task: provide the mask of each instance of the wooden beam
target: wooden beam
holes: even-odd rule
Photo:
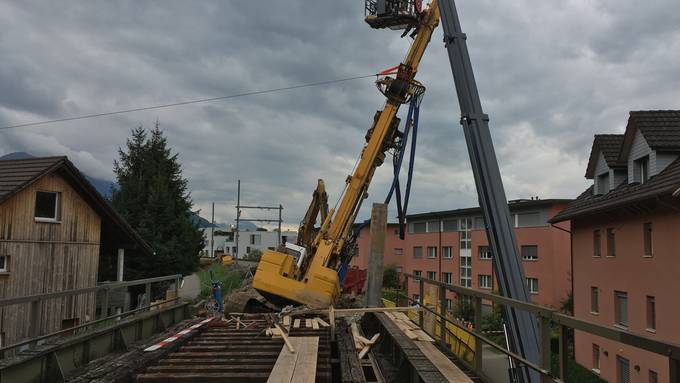
[[[267,383],[315,383],[319,338],[317,337],[290,337],[289,341],[298,349],[297,353],[290,352],[287,347],[283,347],[280,353],[267,381]]]

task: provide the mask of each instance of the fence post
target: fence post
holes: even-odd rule
[[[40,329],[39,316],[40,300],[32,300],[30,306],[30,317],[29,332],[29,336],[32,338],[39,336]],[[37,346],[37,342],[33,342],[29,344],[29,348],[33,349]]]
[[[550,318],[543,315],[539,315],[540,323],[539,329],[540,333],[540,366],[545,370],[550,371],[551,367],[551,363],[550,334]],[[548,375],[545,374],[541,374],[541,383],[548,383],[552,382],[552,378]]]
[[[439,286],[440,304],[440,315],[441,313],[440,322],[440,343],[443,348],[447,348],[446,339],[446,290],[444,285]]]
[[[175,300],[174,304],[178,304],[179,302],[179,286],[182,279],[182,277],[177,277],[175,281],[175,296],[176,300]]]
[[[421,276],[419,279],[419,302],[418,302],[420,307],[419,316],[419,327],[423,329],[424,323],[424,313],[423,309],[424,305],[423,306],[424,296],[424,281]]]
[[[105,318],[108,316],[109,300],[109,296],[110,292],[108,287],[103,290],[103,298],[101,306],[100,318]]]
[[[150,283],[146,283],[145,288],[145,307],[150,307],[151,301],[151,285]]]
[[[563,382],[567,382],[567,375],[568,351],[568,328],[565,326],[560,324],[559,327],[559,377]]]
[[[474,332],[481,335],[482,331],[482,299],[479,297],[474,297]],[[475,337],[475,369],[477,372],[481,372],[483,367],[483,342],[479,338]]]

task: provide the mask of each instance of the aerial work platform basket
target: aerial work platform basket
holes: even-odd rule
[[[408,29],[418,25],[422,8],[422,0],[365,0],[365,20],[371,27],[376,29],[389,28],[395,30]]]

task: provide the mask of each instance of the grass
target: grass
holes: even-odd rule
[[[212,277],[221,282],[222,292],[224,296],[240,286],[241,282],[241,277],[239,273],[220,263],[215,263],[210,268],[200,271],[198,275],[201,283],[201,296],[207,296],[211,294],[211,286],[210,271],[214,272]]]

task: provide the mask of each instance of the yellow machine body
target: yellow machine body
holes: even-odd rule
[[[295,302],[317,308],[326,308],[333,304],[339,295],[338,275],[336,270],[325,267],[310,268],[304,279],[300,280],[290,277],[294,275],[296,271],[295,257],[284,253],[268,250],[261,257],[252,286],[259,291],[277,296]]]

